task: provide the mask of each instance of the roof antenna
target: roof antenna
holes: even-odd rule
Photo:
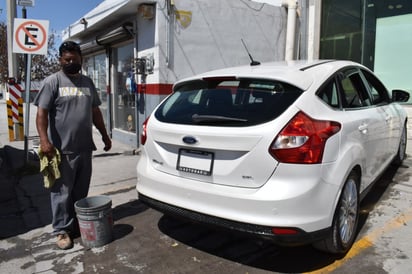
[[[244,39],[241,39],[242,43],[245,48],[245,49],[247,52],[251,61],[250,65],[253,66],[259,65],[262,64],[258,61],[255,61],[251,55],[244,41],[242,40]]]

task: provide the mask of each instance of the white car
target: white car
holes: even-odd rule
[[[407,113],[396,101],[408,101],[409,93],[395,89],[391,94],[369,69],[359,64],[348,61],[319,60],[314,62],[302,61],[271,63],[223,69],[202,74],[175,83],[172,94],[159,105],[144,123],[141,139],[142,153],[137,165],[137,190],[140,201],[164,213],[182,216],[189,219],[270,238],[280,245],[291,245],[312,244],[319,249],[330,253],[343,254],[349,250],[356,237],[360,201],[386,168],[394,163],[399,165],[405,157]]]

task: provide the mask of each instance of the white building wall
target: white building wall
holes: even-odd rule
[[[284,8],[272,6],[267,4],[250,1],[230,0],[223,1],[219,0],[180,0],[175,2],[169,28],[166,16],[167,12],[162,6],[158,5],[158,14],[161,16],[157,30],[159,34],[159,60],[161,71],[160,81],[172,83],[179,79],[210,70],[225,67],[248,64],[250,60],[248,54],[240,40],[243,39],[254,59],[262,62],[284,60],[287,14]]]

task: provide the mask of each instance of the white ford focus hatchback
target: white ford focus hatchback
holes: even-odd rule
[[[407,112],[395,101],[407,101],[409,94],[401,90],[395,90],[390,93],[371,71],[362,65],[348,61],[321,60],[312,62],[300,61],[273,63],[224,69],[198,75],[175,83],[172,94],[159,105],[144,123],[141,139],[142,154],[137,165],[138,180],[136,186],[139,199],[144,203],[164,213],[178,215],[195,221],[270,238],[280,245],[312,244],[316,247],[327,252],[342,254],[349,250],[356,237],[360,201],[373,184],[390,164],[400,164],[405,157]]]

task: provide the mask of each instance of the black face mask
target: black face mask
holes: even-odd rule
[[[67,63],[69,64],[64,64],[62,68],[65,73],[68,74],[76,74],[80,71],[81,67],[81,64],[77,63]]]

